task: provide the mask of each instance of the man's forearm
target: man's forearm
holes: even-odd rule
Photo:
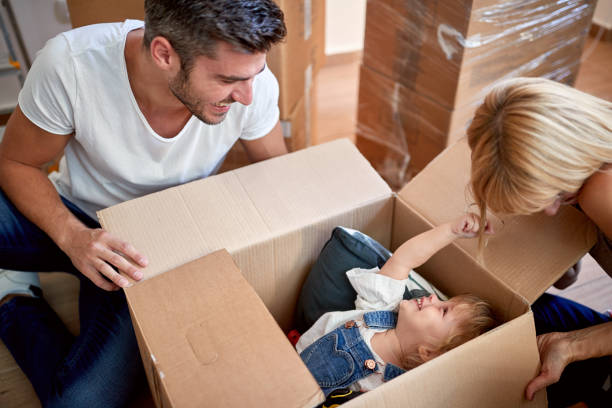
[[[40,170],[30,166],[5,159],[0,159],[0,184],[4,192],[23,215],[45,232],[61,248],[70,231],[86,228],[64,205],[54,187],[46,175]]]

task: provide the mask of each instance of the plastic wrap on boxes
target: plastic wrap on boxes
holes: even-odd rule
[[[475,107],[495,84],[504,79],[521,76],[541,76],[573,85],[579,67],[581,54],[596,2],[592,0],[457,0],[453,1],[387,0],[368,0],[362,74],[360,81],[357,145],[392,186],[400,187],[406,182],[449,143],[458,138],[465,129]]]
[[[356,143],[358,148],[369,160],[392,188],[399,189],[417,172],[422,168],[449,144],[463,136],[477,104],[469,104],[455,110],[449,110],[428,98],[369,68],[362,65],[360,72],[360,81],[358,109],[358,125]]]

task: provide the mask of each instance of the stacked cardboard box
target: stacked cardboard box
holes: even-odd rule
[[[273,47],[268,56],[268,65],[278,80],[280,89],[279,102],[281,124],[288,149],[292,151],[302,149],[315,143],[316,117],[315,77],[325,61],[325,0],[277,0],[276,2],[283,11],[288,32],[285,41],[281,44]],[[242,146],[238,142],[229,152],[220,171],[225,171],[246,165],[249,161]]]
[[[72,26],[75,28],[91,24],[122,21],[126,19],[135,19],[144,20],[144,0],[66,0],[70,16]]]
[[[103,228],[130,242],[149,258],[144,281],[125,290],[149,384],[158,407],[258,407],[311,407],[322,401],[322,393],[284,334],[292,326],[292,317],[303,280],[336,225],[342,225],[362,231],[393,250],[407,239],[466,211],[465,187],[470,175],[469,149],[464,140],[450,147],[395,195],[349,140],[337,140],[126,202],[98,212]],[[546,405],[546,392],[539,392],[532,403],[524,399],[524,387],[538,371],[539,359],[533,317],[529,305],[594,244],[595,232],[591,223],[577,210],[567,206],[555,217],[540,215],[493,221],[495,230],[484,253],[484,264],[477,261],[477,240],[458,240],[438,253],[416,271],[447,294],[473,293],[491,302],[502,323],[499,327],[440,356],[347,403],[347,407],[521,407]]]
[[[520,76],[543,76],[572,85],[577,74],[584,41],[595,6],[594,0],[523,0],[508,2],[497,0],[472,0],[423,2],[415,0],[369,0],[367,4],[364,55],[360,81],[357,145],[393,187],[399,188],[448,144],[463,136],[474,111],[483,97],[497,83],[503,79]]]
[[[277,0],[276,2],[283,11],[287,28],[287,37],[283,43],[275,47],[269,52],[268,65],[279,81],[280,91],[279,106],[282,119],[288,119],[292,114],[302,99],[307,96],[316,74],[324,63],[325,21],[325,0]]]
[[[283,119],[282,116],[280,122],[287,147],[289,151],[295,151],[309,146],[315,143],[314,134],[316,127],[316,100],[315,96],[316,88],[314,82],[310,87],[307,94],[302,97],[294,108],[289,116]],[[241,143],[237,142],[227,154],[223,163],[219,170],[220,173],[238,168],[250,164],[250,161]]]

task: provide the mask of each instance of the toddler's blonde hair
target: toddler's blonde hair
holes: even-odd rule
[[[458,325],[451,330],[450,335],[439,344],[430,349],[430,353],[432,357],[438,356],[472,339],[496,326],[497,322],[495,318],[491,307],[488,302],[474,295],[459,295],[447,300],[454,304],[454,312],[459,314],[460,317]],[[401,367],[408,370],[426,362],[418,352],[407,352],[401,356]]]

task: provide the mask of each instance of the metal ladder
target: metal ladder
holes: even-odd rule
[[[5,13],[0,13],[0,30],[8,51],[6,55],[0,56],[0,76],[15,75],[22,87],[25,79],[24,69],[30,66],[27,55],[22,51],[25,49],[21,35],[17,27],[14,14],[11,6],[9,0],[2,0],[1,3],[4,8]],[[20,48],[25,63],[25,67],[19,60],[13,42],[13,38],[9,30],[12,30]],[[0,114],[10,113],[10,109],[4,112],[4,109],[0,109]]]

